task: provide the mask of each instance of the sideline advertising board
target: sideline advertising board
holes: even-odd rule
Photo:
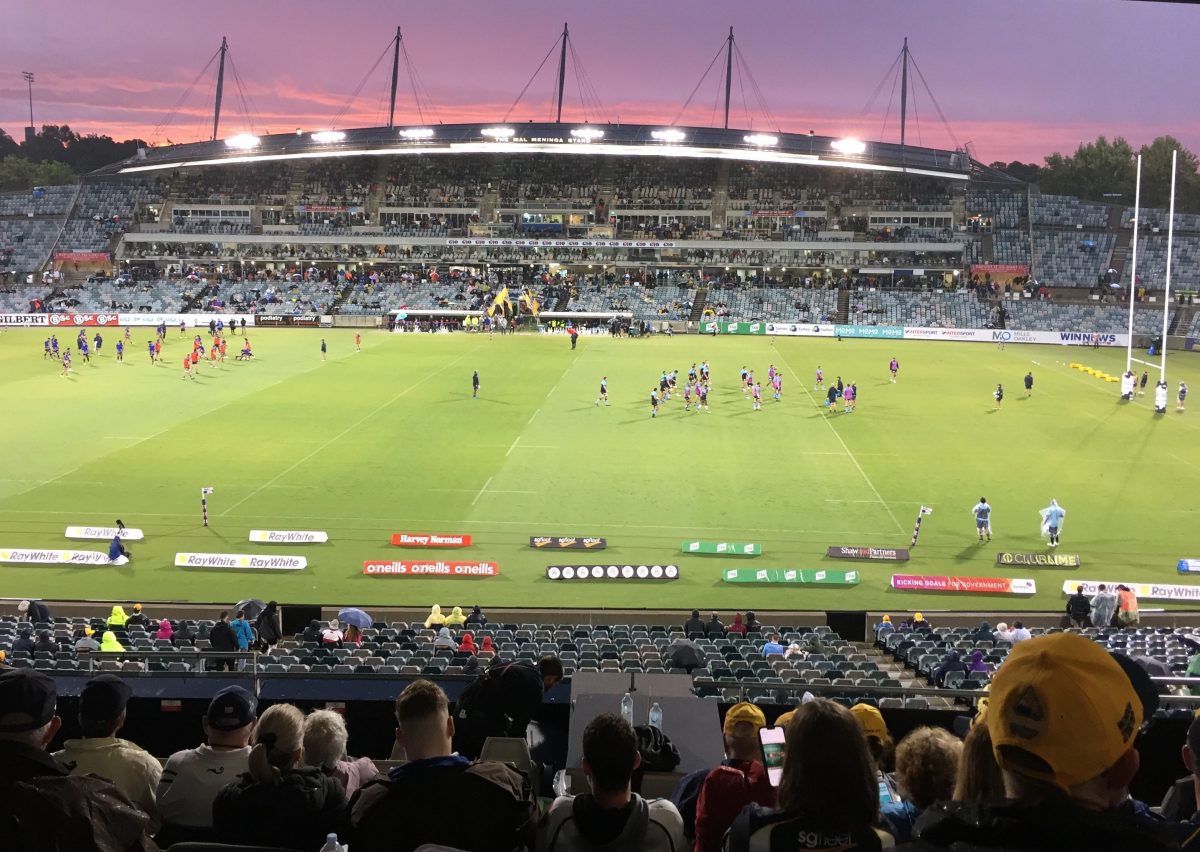
[[[298,556],[267,556],[248,554],[224,554],[181,552],[175,555],[175,563],[177,567],[241,570],[277,570],[282,571],[301,570],[307,567],[307,558]]]
[[[786,336],[807,336],[834,337],[834,326],[827,324],[797,322],[793,323],[784,322],[780,323],[767,322],[765,327],[767,335]]]
[[[1055,552],[998,552],[996,561],[997,565],[1018,565],[1051,568],[1075,568],[1081,566],[1081,558],[1079,554],[1071,554]]]
[[[766,333],[766,323],[759,322],[701,321],[700,326],[700,334],[712,334],[715,326],[718,334],[751,335],[761,335]]]
[[[398,532],[391,535],[391,544],[400,547],[467,547],[472,545],[472,536],[465,534],[447,534]]]
[[[529,538],[529,547],[537,549],[578,549],[601,550],[607,548],[607,539],[602,537],[574,537],[552,536],[538,536]]]
[[[0,563],[27,564],[107,565],[114,564],[125,564],[128,560],[122,557],[116,562],[110,560],[107,552],[97,551],[34,549],[0,549]]]
[[[909,551],[905,549],[862,547],[831,547],[827,548],[827,557],[836,558],[888,561],[909,561]]]
[[[143,530],[136,528],[131,528],[79,526],[68,526],[65,532],[65,537],[70,539],[91,540],[110,540],[119,534],[121,539],[125,541],[138,541],[144,538]]]
[[[1181,574],[1193,574],[1200,573],[1200,559],[1180,559],[1177,564],[1177,572]]]
[[[1114,591],[1117,584],[1122,584],[1131,589],[1139,600],[1190,601],[1200,601],[1200,585],[1184,585],[1096,580],[1072,580],[1064,580],[1062,588],[1065,595],[1073,595],[1078,586],[1083,586],[1085,595],[1091,596],[1097,593],[1099,584],[1104,584],[1109,591]]]
[[[761,545],[754,543],[740,543],[694,540],[682,542],[681,549],[683,553],[702,554],[717,554],[733,556],[756,556],[762,553]]]
[[[886,339],[901,339],[905,337],[905,327],[878,325],[849,325],[835,324],[834,329],[835,336],[846,338]]]
[[[974,594],[1005,594],[1028,595],[1036,593],[1036,584],[1033,579],[910,575],[893,575],[891,579],[891,588],[906,591],[943,592]]]
[[[634,581],[655,580],[674,580],[679,578],[679,568],[674,565],[626,565],[554,565],[546,567],[546,578],[553,581],[570,580]]]
[[[275,530],[250,530],[248,541],[262,543],[284,543],[289,544],[322,543],[328,542],[328,534],[323,531],[297,531]]]
[[[231,328],[235,321],[240,327],[243,318],[249,327],[256,325],[256,314],[216,313],[120,313],[116,324],[124,326],[156,326],[162,324],[177,328],[182,321],[188,327],[207,327],[210,321],[222,321],[226,328]]]
[[[856,571],[795,569],[783,568],[730,568],[723,571],[722,578],[723,582],[737,584],[837,585],[859,585],[861,575]]]
[[[414,561],[404,560],[384,561],[372,560],[363,562],[363,574],[371,576],[420,577],[493,577],[500,573],[496,562],[450,562],[438,560],[428,561]]]

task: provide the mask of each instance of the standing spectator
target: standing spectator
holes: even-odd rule
[[[93,638],[94,634],[94,630],[90,627],[84,627],[80,632],[79,637],[76,641],[74,647],[76,654],[96,652],[100,650],[100,643]]]
[[[237,645],[237,650],[241,652],[247,652],[254,641],[254,633],[253,629],[245,617],[245,612],[242,610],[238,610],[230,625],[233,631]]]
[[[460,606],[454,606],[450,615],[445,617],[444,624],[448,626],[460,627],[466,622],[466,618],[463,614]]]
[[[485,740],[491,736],[525,738],[528,724],[541,706],[543,695],[563,679],[564,673],[562,662],[555,656],[545,656],[534,665],[525,661],[493,665],[463,690],[456,705],[453,734],[455,749],[458,753],[473,758],[479,755]]]
[[[48,623],[52,622],[51,610],[42,602],[37,600],[22,600],[17,607],[18,614],[25,617],[33,624]]]
[[[258,615],[255,624],[260,649],[266,652],[279,643],[282,633],[277,602],[273,600],[268,602],[262,612]]]
[[[1122,584],[1117,586],[1118,610],[1118,620],[1121,627],[1137,627],[1140,620],[1138,601],[1134,592],[1129,587]]]
[[[345,832],[345,793],[340,781],[317,768],[300,766],[303,750],[304,718],[300,710],[289,704],[276,704],[268,708],[259,719],[252,736],[254,744],[248,757],[248,771],[218,794],[213,805],[214,835],[219,842],[306,849],[318,849],[328,834]]]
[[[728,633],[739,635],[744,637],[748,631],[746,626],[743,621],[743,613],[737,612],[734,616],[732,624],[728,628]]]
[[[341,628],[338,618],[333,618],[328,623],[327,627],[322,631],[321,640],[323,644],[329,644],[340,645],[344,638],[344,634]]]
[[[227,611],[221,611],[218,619],[211,629],[208,637],[211,650],[216,652],[229,653],[237,651],[237,640],[229,621],[229,615]],[[234,667],[232,659],[217,659],[214,666],[214,670],[227,670],[232,671]]]
[[[126,626],[134,625],[146,629],[149,625],[148,617],[143,612],[143,608],[141,603],[134,603],[132,609],[132,613],[128,615],[126,622]]]
[[[0,672],[0,805],[0,848],[7,850],[101,850],[115,852],[140,852],[156,848],[145,835],[149,818],[112,784],[94,775],[73,776],[44,750],[63,724],[56,714],[57,693],[54,679],[34,669],[15,669]]]
[[[896,751],[896,776],[902,801],[883,804],[881,810],[883,824],[899,845],[911,839],[913,826],[920,813],[938,801],[951,799],[963,747],[961,741],[943,728],[921,727],[909,733],[900,743]]]
[[[507,852],[531,844],[538,813],[530,782],[510,765],[495,761],[473,761],[454,753],[451,742],[455,727],[444,691],[431,681],[417,680],[409,684],[396,699],[397,743],[408,755],[408,762],[393,768],[386,776],[366,784],[355,798],[350,816],[351,830],[350,845],[354,852],[411,852],[424,844],[438,844],[480,852]],[[469,803],[469,818],[465,818],[464,803]]]
[[[725,635],[725,627],[718,617],[718,613],[713,612],[709,621],[705,624],[704,631],[707,637],[720,637]]]
[[[748,852],[761,849],[780,850],[820,849],[853,850],[878,850],[891,839],[874,828],[879,816],[879,802],[873,762],[861,729],[847,709],[829,700],[818,698],[797,708],[787,728],[782,776],[778,791],[778,810],[755,805],[748,807],[734,820],[724,847],[729,852]]]
[[[306,716],[304,722],[304,763],[319,767],[339,780],[344,788],[346,797],[349,801],[358,789],[378,774],[374,763],[370,758],[364,757],[352,760],[347,755],[348,731],[342,715],[331,710],[316,710]]]
[[[157,802],[163,826],[158,839],[163,848],[180,841],[208,841],[212,839],[213,802],[226,785],[248,770],[249,744],[256,721],[257,701],[253,694],[239,686],[230,686],[219,691],[210,702],[201,724],[207,742],[193,749],[179,751],[171,755],[164,766],[157,790]]]
[[[1097,588],[1097,592],[1090,601],[1091,611],[1091,619],[1093,626],[1100,628],[1106,628],[1112,625],[1117,606],[1117,596],[1107,588],[1106,584],[1100,584]]]
[[[583,734],[583,768],[592,791],[571,797],[565,796],[555,799],[539,831],[537,852],[582,852],[592,850],[628,849],[643,852],[681,852],[687,848],[680,814],[668,800],[645,800],[631,790],[631,779],[641,762],[636,734],[630,724],[617,714],[601,714],[589,722]]]
[[[1075,594],[1069,597],[1065,610],[1073,625],[1080,628],[1084,628],[1090,623],[1091,607],[1086,596],[1082,585],[1078,585]]]
[[[446,620],[445,616],[442,614],[440,605],[436,604],[431,606],[431,610],[424,622],[424,627],[428,629],[442,626]]]
[[[766,724],[765,716],[757,706],[744,702],[735,705],[727,712],[723,726],[723,736],[726,759],[703,778],[695,805],[694,820],[694,852],[719,852],[726,832],[738,814],[748,805],[753,803],[766,807],[775,807],[776,797],[760,758],[759,732]]]
[[[780,655],[784,654],[786,649],[780,642],[777,634],[771,634],[762,647],[761,651],[763,656],[766,657],[773,655]]]
[[[157,830],[159,820],[155,794],[162,770],[159,761],[135,743],[115,737],[126,720],[126,705],[133,691],[122,678],[113,674],[100,674],[90,679],[84,686],[79,697],[78,718],[82,739],[66,739],[61,750],[54,753],[54,758],[74,775],[91,773],[107,779],[149,817],[148,830],[152,833]]]
[[[482,611],[480,605],[474,605],[471,613],[466,616],[465,625],[472,625],[482,628],[488,623],[485,615]]]
[[[683,631],[686,636],[692,636],[696,634],[704,635],[705,631],[705,624],[700,617],[699,610],[694,609],[691,614],[690,618],[683,624]]]
[[[952,799],[957,802],[966,803],[1003,802],[1006,797],[1002,774],[993,752],[991,738],[982,707],[964,741]]]

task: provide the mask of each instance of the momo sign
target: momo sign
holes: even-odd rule
[[[175,565],[179,567],[206,568],[242,570],[301,570],[307,567],[307,558],[296,556],[266,556],[246,554],[220,554],[180,552],[175,555]]]
[[[263,543],[283,543],[292,544],[315,543],[328,543],[328,534],[323,531],[286,531],[264,530],[251,530],[249,534],[249,541]]]
[[[467,534],[410,533],[405,531],[391,535],[391,544],[400,547],[467,547],[472,545],[472,536]]]
[[[498,564],[491,562],[450,562],[438,560],[425,561],[394,560],[396,561],[363,561],[363,574],[371,576],[430,577],[490,577],[499,575]]]

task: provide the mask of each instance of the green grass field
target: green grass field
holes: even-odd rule
[[[67,524],[110,524],[118,517],[148,534],[125,567],[1,566],[6,597],[232,602],[242,596],[331,604],[452,605],[770,609],[1061,609],[1063,578],[1180,581],[1174,566],[1180,557],[1200,557],[1196,538],[1200,420],[1175,412],[1174,387],[1179,378],[1200,389],[1200,360],[1172,354],[1170,413],[1154,418],[1148,396],[1121,405],[1116,387],[1066,367],[1070,359],[1119,373],[1125,352],[1058,347],[754,338],[582,339],[576,352],[560,336],[364,335],[364,352],[354,353],[352,330],[249,330],[258,361],[203,368],[199,381],[182,381],[179,361],[187,342],[171,329],[164,365],[151,366],[144,351],[150,329],[136,329],[127,364],[114,362],[117,329],[110,329],[102,353],[66,379],[41,355],[43,333],[13,330],[0,335],[3,468],[0,472],[0,546],[105,549],[105,542],[67,542]],[[1031,598],[900,593],[888,588],[891,573],[1034,577],[1039,593]],[[1053,497],[1069,511],[1060,552],[1082,554],[1079,570],[1002,568],[994,564],[998,550],[1042,551],[1037,511]],[[849,588],[729,586],[720,581],[722,567],[861,568],[862,585]],[[497,561],[502,575],[487,579],[418,579],[362,576],[363,560],[434,557]],[[696,415],[674,400],[652,421],[646,397],[664,367],[682,371],[707,357],[713,370],[712,412]],[[547,563],[678,563],[682,579],[658,583],[548,582]],[[218,572],[173,567],[176,551],[306,555],[310,566],[301,572]],[[826,559],[829,545],[907,546],[919,505],[935,507],[908,564]],[[860,388],[859,411],[829,417],[810,394],[816,365]],[[784,373],[784,400],[755,413],[738,388],[738,370],[747,364],[764,377],[771,362]],[[388,544],[395,531],[470,532],[477,544],[466,550],[402,550]],[[743,560],[682,555],[685,537],[759,542],[764,555]],[[602,553],[532,551],[529,535],[607,536],[610,548]],[[305,546],[248,544],[251,528],[326,530],[330,543]],[[992,544],[978,544],[969,510],[982,493],[994,505]],[[212,485],[211,528],[201,526],[199,488]],[[612,407],[594,406],[601,375],[608,375]],[[1037,377],[1034,398],[1022,399],[1021,379],[1028,368]],[[902,365],[899,384],[888,382],[886,362],[895,353]],[[991,392],[999,380],[1007,387],[1003,410],[994,413]],[[481,399],[471,399],[470,376],[477,368],[482,378]],[[331,345],[327,364],[319,358],[322,333]]]

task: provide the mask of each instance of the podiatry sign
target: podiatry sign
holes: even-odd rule
[[[892,588],[907,591],[942,592],[977,594],[1007,594],[1030,595],[1036,593],[1036,584],[1034,579],[913,575],[893,575],[891,581]]]
[[[127,541],[142,540],[144,536],[142,529],[130,528],[79,526],[71,526],[66,528],[65,537],[72,539],[95,540],[110,540],[119,534],[120,538]]]
[[[1200,585],[1180,585],[1128,582],[1122,583],[1132,590],[1136,597],[1141,600],[1190,601],[1200,601]],[[1071,579],[1063,582],[1063,594],[1074,595],[1078,586],[1083,586],[1085,595],[1095,595],[1099,585],[1104,584],[1109,591],[1115,591],[1115,587],[1121,583],[1120,581],[1080,580]]]
[[[836,558],[889,561],[909,561],[909,551],[904,549],[862,547],[852,547],[841,546],[837,547],[828,547],[826,556]]]
[[[394,560],[396,561],[363,561],[363,574],[373,576],[424,577],[491,577],[499,574],[498,564],[491,562],[450,562],[438,560],[425,561]]]
[[[857,585],[861,579],[858,571],[816,570],[780,568],[731,568],[723,570],[722,579],[725,583],[744,584],[841,585]]]
[[[245,570],[280,570],[285,571],[306,569],[307,561],[305,557],[297,556],[268,556],[245,554],[223,554],[182,552],[175,555],[175,565],[179,567]]]
[[[249,534],[249,541],[263,543],[281,543],[290,544],[323,543],[328,542],[328,534],[323,531],[294,531],[272,530],[251,530]]]
[[[94,565],[103,565],[114,564],[109,558],[108,553],[99,551],[22,549],[0,549],[0,563],[53,564]]]
[[[1014,565],[1056,568],[1075,568],[1081,565],[1081,555],[1055,552],[1048,553],[1040,552],[998,552],[996,561],[998,565]]]
[[[753,543],[741,543],[706,541],[683,541],[681,548],[683,553],[752,556],[761,555],[761,545]]]

